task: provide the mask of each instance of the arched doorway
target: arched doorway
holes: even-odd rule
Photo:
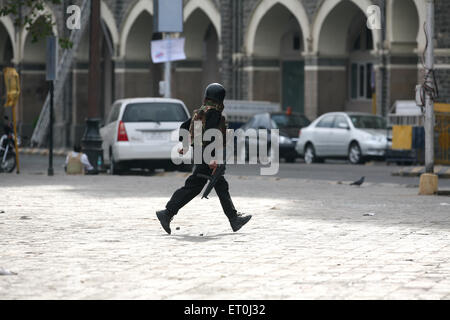
[[[72,97],[70,100],[72,103],[72,110],[69,117],[72,119],[67,119],[72,125],[71,140],[75,142],[79,142],[85,131],[85,121],[88,116],[88,105],[89,79],[88,75],[89,69],[89,40],[90,30],[88,26],[85,30],[74,59],[72,74]],[[114,63],[113,59],[115,50],[112,36],[110,31],[102,19],[101,38],[101,42],[100,47],[101,53],[100,62],[101,83],[99,115],[103,120],[108,113],[114,100]]]
[[[314,72],[317,83],[316,90],[317,115],[334,111],[351,111],[372,112],[372,94],[375,81],[374,66],[378,61],[378,56],[375,50],[379,36],[367,28],[367,18],[363,9],[372,3],[368,1],[344,1],[328,0],[323,3],[316,17],[313,30],[313,50],[316,56],[314,65],[310,67]]]
[[[389,108],[397,100],[414,100],[415,96],[414,88],[417,83],[419,70],[417,66],[421,61],[421,53],[418,49],[419,29],[419,13],[414,0],[397,0],[391,2],[388,8],[389,24],[388,31],[389,49],[388,72],[388,81],[389,93],[388,100]]]
[[[30,33],[24,32],[22,35],[23,43],[21,67],[21,94],[19,118],[19,126],[21,135],[31,137],[38,121],[46,98],[49,91],[49,86],[46,80],[46,38],[41,38],[34,42]],[[56,36],[56,30],[54,27],[54,33]],[[37,19],[43,19],[42,17]]]
[[[175,89],[174,93],[176,97],[184,101],[190,110],[196,109],[202,102],[203,94],[204,90],[208,83],[217,82],[221,82],[219,71],[219,62],[218,58],[219,42],[219,36],[217,30],[209,17],[202,9],[197,8],[185,19],[184,31],[179,37],[185,37],[185,46],[186,60],[175,62],[175,68],[176,72],[174,81]]]
[[[348,100],[345,107],[345,111],[356,111],[371,112],[373,95],[375,88],[375,75],[374,66],[377,62],[377,56],[372,53],[373,49],[373,38],[372,31],[366,27],[367,17],[359,11],[353,18],[349,26],[347,48],[349,56],[348,71],[348,86],[349,90],[347,98]]]
[[[248,73],[251,91],[250,99],[279,102],[284,110],[289,107],[296,111],[304,114],[304,59],[302,53],[304,49],[304,39],[302,29],[297,16],[301,10],[292,11],[283,4],[287,1],[271,2],[265,1],[267,10],[263,11],[263,7],[258,7],[254,15],[254,19],[250,24],[246,44],[250,62],[246,69]]]
[[[149,11],[143,10],[137,17],[130,28],[125,42],[123,66],[124,77],[123,81],[124,97],[140,97],[159,96],[159,83],[162,79],[162,65],[158,64],[153,64],[151,60],[151,41],[161,39],[161,34],[153,34],[153,18]]]
[[[3,70],[4,67],[11,66],[11,62],[14,57],[13,49],[13,45],[10,37],[4,25],[0,22],[0,86],[1,90],[0,95],[4,97],[6,96],[6,89],[4,85],[4,81]],[[3,122],[4,116],[7,115],[11,119],[13,115],[2,106],[0,108],[0,124],[4,123]],[[0,136],[3,131],[3,127],[0,127]],[[3,101],[4,104],[4,98],[1,100]]]

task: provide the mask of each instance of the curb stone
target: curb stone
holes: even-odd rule
[[[49,150],[48,149],[38,148],[19,148],[19,152],[20,154],[31,155],[35,155],[48,156],[49,152]],[[70,150],[66,149],[54,149],[53,153],[55,157],[56,156],[66,156],[67,154]]]
[[[424,172],[425,174],[425,167],[423,166],[418,166],[414,167],[405,167],[397,171],[392,172],[391,174],[392,176],[413,177],[420,177]],[[450,167],[446,166],[436,165],[434,168],[434,173],[440,178],[449,179],[450,177]]]

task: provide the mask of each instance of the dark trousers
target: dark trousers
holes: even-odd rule
[[[184,186],[176,191],[166,206],[166,208],[172,215],[176,215],[178,211],[198,195],[200,194],[208,180],[197,176],[198,173],[208,175],[212,174],[212,171],[207,164],[203,164],[199,165],[195,165],[193,173],[186,181]],[[232,219],[236,217],[237,213],[229,193],[229,186],[223,175],[222,175],[215,185],[215,190],[218,196],[224,212],[228,219]]]

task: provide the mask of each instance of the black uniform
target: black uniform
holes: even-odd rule
[[[207,163],[202,162],[202,164],[196,164],[192,175],[186,181],[184,186],[176,191],[166,206],[166,210],[157,211],[156,214],[164,230],[169,234],[171,234],[170,222],[177,213],[183,207],[199,194],[207,182],[206,178],[200,177],[196,174],[211,175],[212,171]],[[222,118],[223,104],[226,92],[222,85],[214,83],[206,87],[205,98],[205,103],[200,109],[195,112],[192,120],[189,120],[182,124],[181,129],[191,128],[191,140],[194,133],[193,128],[193,120],[197,119],[201,111],[201,117],[204,131],[215,128],[221,130],[225,135],[225,124]],[[237,212],[230,197],[228,183],[222,175],[215,185],[216,192],[219,197],[223,210],[228,218],[233,231],[237,232],[251,219],[251,215],[244,216],[243,214]],[[202,156],[205,147],[212,142],[204,142],[202,146]],[[226,158],[224,151],[224,160]]]
[[[198,177],[197,174],[211,175],[212,171],[209,166],[209,164],[204,163],[195,165],[193,173],[186,181],[184,186],[176,191],[166,206],[166,208],[172,216],[176,215],[180,209],[188,203],[200,193],[205,185],[208,181],[204,178]],[[215,185],[215,189],[221,203],[224,213],[230,220],[236,218],[237,212],[234,206],[229,193],[229,186],[223,175],[222,175]],[[205,115],[205,131],[214,128],[219,128],[220,121],[222,116],[220,112],[214,109],[209,109]],[[203,147],[204,149],[207,145],[206,143]]]

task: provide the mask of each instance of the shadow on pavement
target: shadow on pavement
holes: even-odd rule
[[[228,236],[237,235],[234,233],[223,233],[225,234],[209,235],[203,235],[205,236],[200,235],[196,236],[186,234],[182,235],[171,235],[171,239],[172,238],[178,241],[193,242],[199,243],[212,241],[214,240],[218,240]]]

